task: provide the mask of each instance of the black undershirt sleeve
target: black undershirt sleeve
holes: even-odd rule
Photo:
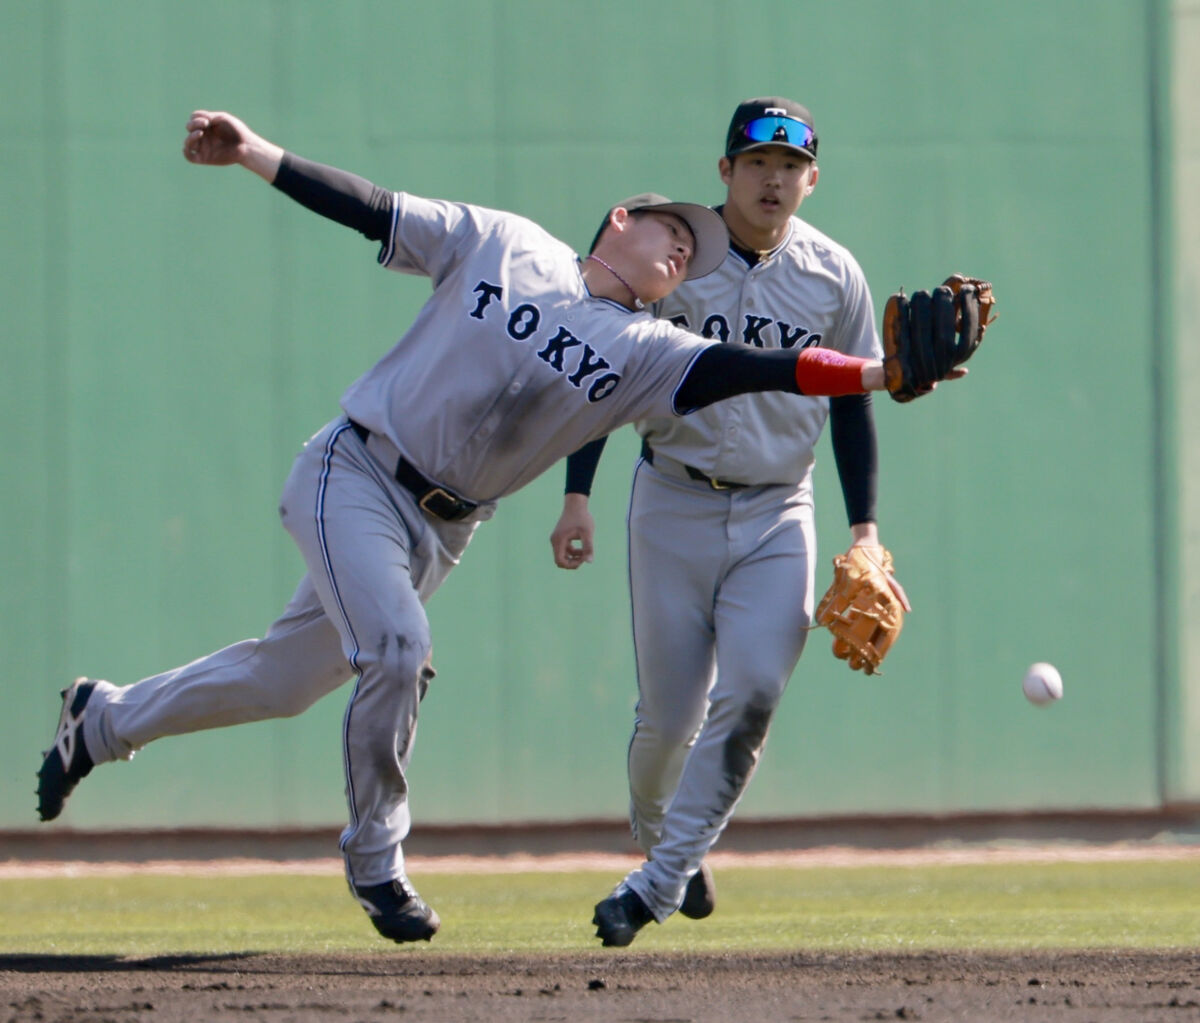
[[[871,394],[837,396],[830,399],[830,426],[832,446],[844,497],[848,521],[851,526],[861,523],[876,521],[876,503],[878,468],[877,440],[874,425]]]
[[[715,343],[699,355],[685,376],[676,397],[676,408],[682,411],[692,411],[743,392],[776,390],[800,393],[795,381],[795,353],[785,350],[766,351]],[[871,394],[860,394],[830,398],[831,439],[850,525],[876,521],[877,449]],[[588,494],[607,438],[603,437],[586,445],[567,458],[565,492]]]
[[[796,379],[797,352],[790,350],[762,350],[739,344],[715,343],[701,352],[688,369],[675,396],[675,409],[682,414],[697,410],[715,402],[744,393],[770,391],[783,391],[800,394]]]
[[[795,380],[796,352],[784,350],[765,351],[740,345],[716,343],[703,350],[692,363],[677,390],[674,403],[676,410],[682,413],[694,411],[720,400],[744,393],[781,390],[799,393]],[[588,494],[603,447],[602,439],[586,445],[568,458],[566,492]]]
[[[575,493],[590,495],[596,469],[607,440],[607,435],[588,443],[567,457],[565,493]]]
[[[274,181],[273,186],[310,210],[358,231],[371,240],[383,243],[391,234],[393,194],[354,174],[304,159],[286,151]]]

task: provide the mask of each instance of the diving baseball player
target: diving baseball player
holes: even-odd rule
[[[716,893],[704,857],[722,833],[757,766],[773,714],[802,652],[814,609],[813,450],[828,417],[854,543],[879,544],[875,521],[876,445],[870,398],[863,395],[830,398],[778,393],[745,394],[684,417],[654,415],[635,424],[644,444],[634,475],[628,515],[629,573],[639,699],[628,757],[632,832],[648,859],[597,906],[595,922],[604,945],[628,945],[642,925],[677,911],[698,919],[711,913]],[[771,351],[835,351],[870,359],[880,355],[871,296],[861,270],[850,252],[793,214],[818,183],[817,140],[810,111],[789,99],[773,97],[747,100],[733,114],[718,171],[728,192],[720,211],[731,235],[730,249],[718,271],[681,287],[653,307],[658,316],[731,347]],[[569,460],[564,512],[551,538],[557,564],[572,569],[591,557],[593,523],[585,505],[602,439]]]
[[[303,206],[376,240],[384,268],[429,277],[434,291],[407,331],[342,397],[342,412],[313,436],[297,456],[281,497],[280,518],[302,552],[308,570],[288,607],[262,639],[250,639],[127,687],[82,678],[64,692],[59,729],[39,771],[39,812],[45,821],[58,816],[67,797],[94,764],[120,759],[162,736],[298,713],[348,678],[355,679],[344,717],[342,742],[349,820],[340,840],[349,886],[381,934],[397,942],[427,939],[439,928],[438,918],[406,878],[402,842],[409,830],[408,769],[421,698],[432,677],[430,628],[423,605],[458,561],[478,525],[492,515],[498,499],[520,488],[567,454],[629,421],[677,417],[744,391],[770,389],[810,393],[856,393],[885,386],[881,362],[799,347],[774,351],[713,343],[640,309],[664,298],[684,280],[709,274],[725,257],[728,234],[713,210],[645,194],[610,209],[592,255],[581,262],[572,250],[524,218],[479,207],[383,190],[354,175],[302,159],[257,135],[231,114],[199,110],[188,120],[183,155],[197,165],[243,165]]]

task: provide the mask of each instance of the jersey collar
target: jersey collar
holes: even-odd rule
[[[775,248],[766,252],[765,256],[760,254],[759,250],[745,248],[737,243],[731,236],[729,249],[751,268],[768,260],[781,250],[786,247],[792,238],[794,230],[793,218],[789,218],[786,235]],[[715,211],[723,215],[724,204],[714,207]]]

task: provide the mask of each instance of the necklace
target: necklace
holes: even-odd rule
[[[630,293],[633,297],[636,309],[640,310],[644,308],[644,304],[631,286],[615,269],[602,259],[591,253],[587,258],[596,262],[610,272]]]
[[[755,254],[759,262],[763,261],[773,250],[773,248],[763,249],[758,249],[746,243],[735,233],[726,224],[730,236],[734,243],[745,251]]]

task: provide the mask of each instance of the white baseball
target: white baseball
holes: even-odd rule
[[[1022,685],[1024,694],[1031,703],[1042,707],[1063,698],[1063,683],[1060,673],[1054,665],[1046,662],[1038,662],[1031,665],[1025,674]]]

